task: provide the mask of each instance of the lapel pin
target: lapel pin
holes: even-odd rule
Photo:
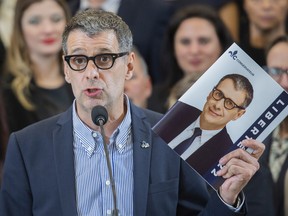
[[[142,141],[141,144],[141,148],[149,148],[150,146],[150,144],[145,141]]]

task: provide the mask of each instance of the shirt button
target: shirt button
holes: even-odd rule
[[[107,210],[107,214],[110,215],[111,215],[111,210]]]
[[[97,137],[97,133],[93,132],[95,133],[92,133],[92,135],[94,138]]]
[[[88,151],[91,151],[93,149],[90,147],[88,147]]]
[[[107,187],[108,186],[110,185],[110,181],[108,179],[106,182]]]
[[[124,146],[121,144],[119,144],[119,148],[122,148]]]

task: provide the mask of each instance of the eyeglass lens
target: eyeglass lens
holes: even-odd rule
[[[94,57],[80,56],[75,56],[70,58],[70,64],[72,68],[73,69],[78,70],[82,70],[86,68],[89,60],[92,60],[97,67],[101,69],[107,69],[111,68],[113,63],[113,59],[111,55],[107,54],[105,55],[98,55]]]
[[[219,90],[215,88],[214,88],[212,92],[212,97],[216,100],[218,101],[224,98],[224,107],[229,110],[233,109],[234,107],[238,107],[238,105],[237,105],[230,99],[225,97],[223,93],[224,92],[222,92]]]
[[[72,70],[79,71],[83,70],[87,67],[89,60],[92,60],[96,66],[97,68],[105,70],[108,69],[110,69],[113,65],[116,59],[116,58],[121,57],[128,54],[128,52],[123,52],[125,53],[120,53],[116,54],[112,53],[105,54],[101,54],[94,56],[89,57],[84,55],[71,55],[65,56],[65,59],[69,65]]]
[[[288,74],[288,70],[280,69],[282,68],[272,67],[264,66],[263,68],[269,75],[274,76],[281,76],[283,74]]]

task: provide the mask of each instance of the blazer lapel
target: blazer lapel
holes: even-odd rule
[[[149,187],[150,160],[152,147],[152,142],[150,126],[144,119],[145,118],[141,112],[136,108],[132,104],[131,108],[132,112],[132,118],[133,150],[134,172],[134,215],[146,215],[147,202]]]
[[[76,199],[75,178],[74,164],[73,141],[72,113],[72,108],[68,109],[59,119],[58,124],[53,133],[53,143],[55,159],[57,165],[56,170],[58,182],[59,194],[61,202],[62,208],[62,215],[66,215],[69,216],[73,215],[77,215]]]

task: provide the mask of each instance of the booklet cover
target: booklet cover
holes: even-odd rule
[[[272,131],[288,114],[288,93],[276,82],[234,42],[219,58],[180,98],[167,112],[159,122],[153,127],[153,131],[157,134],[184,160],[197,172],[216,190],[217,190],[225,180],[221,177],[217,177],[216,172],[222,167],[218,162],[220,158],[229,152],[238,148],[242,148],[251,153],[251,149],[246,149],[241,145],[241,141],[247,138],[252,138],[262,142]]]

